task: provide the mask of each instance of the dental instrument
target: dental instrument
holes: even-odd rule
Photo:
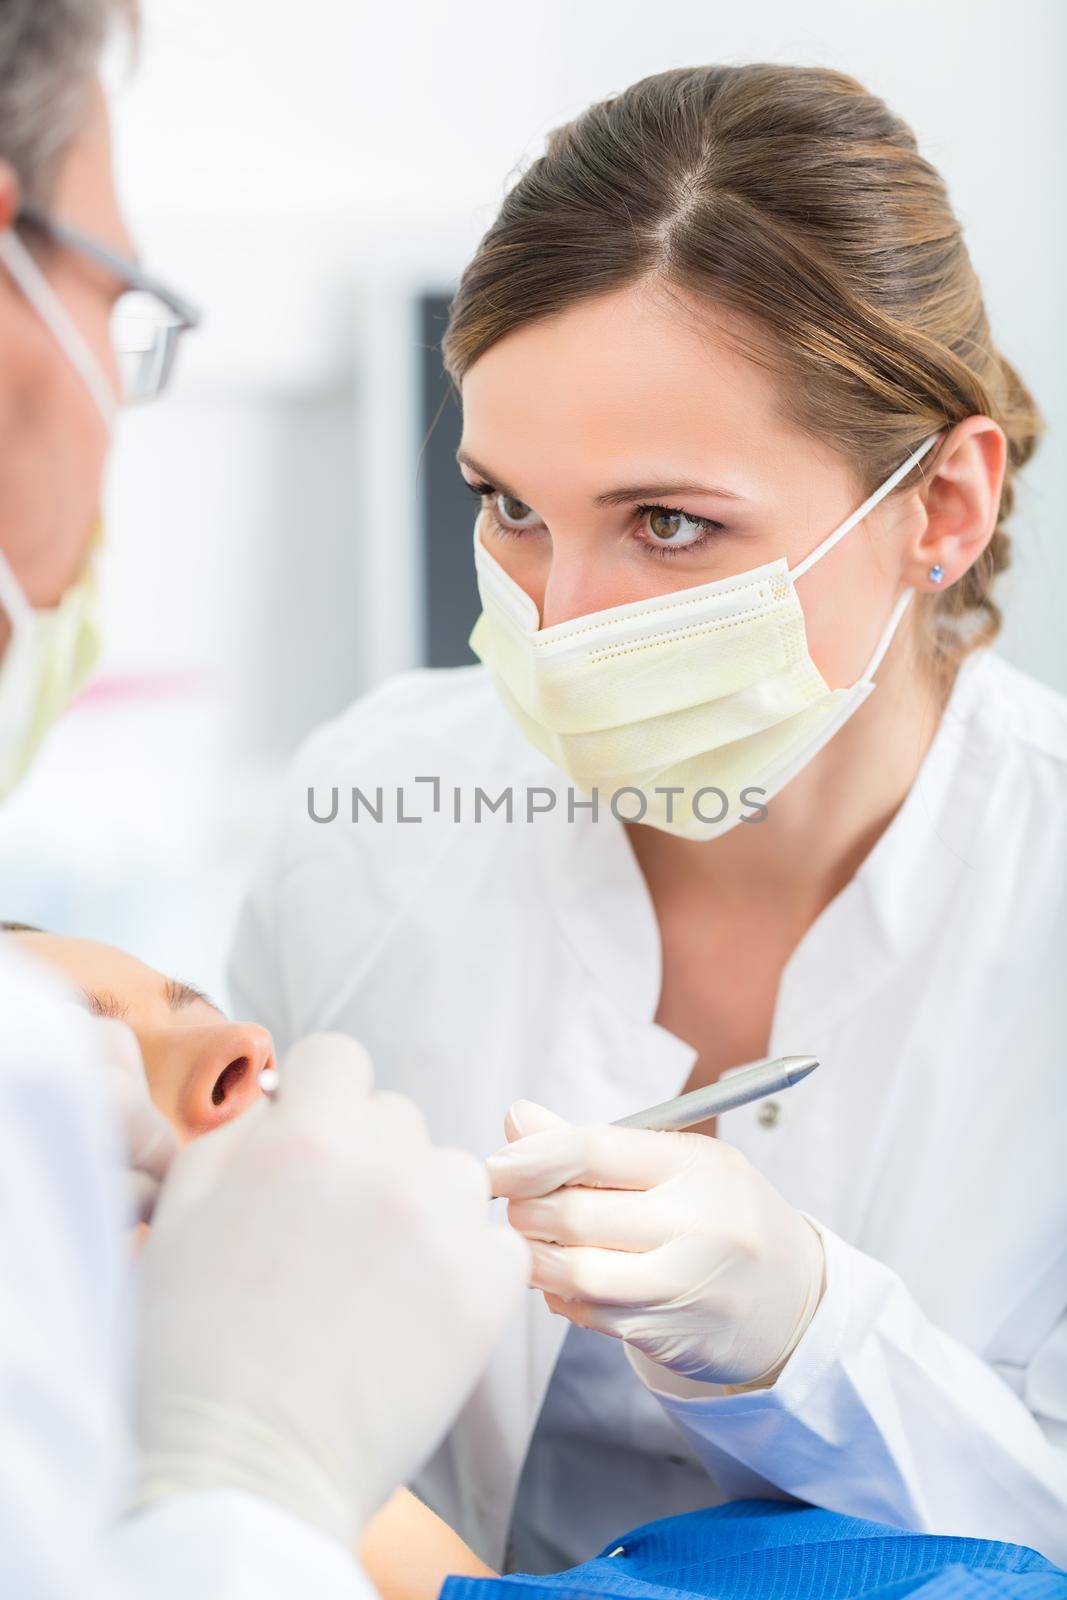
[[[817,1068],[819,1061],[811,1056],[788,1056],[767,1062],[757,1063],[732,1073],[725,1079],[616,1120],[613,1126],[661,1131],[677,1131],[694,1125],[716,1115],[790,1088],[801,1081]]]

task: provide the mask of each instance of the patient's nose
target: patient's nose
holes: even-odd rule
[[[258,1077],[263,1069],[274,1064],[273,1042],[267,1030],[252,1024],[222,1023],[199,1031],[203,1035],[197,1042],[196,1058],[182,1091],[181,1118],[192,1133],[203,1133],[243,1113],[262,1095]]]

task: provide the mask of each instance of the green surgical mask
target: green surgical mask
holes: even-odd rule
[[[0,605],[10,623],[10,636],[0,658],[0,800],[6,797],[26,772],[47,733],[86,682],[99,655],[101,642],[96,556],[100,541],[99,528],[86,567],[53,608],[33,608],[2,549],[0,553]],[[105,372],[42,272],[13,229],[0,233],[0,259],[48,326],[83,379],[110,432],[118,405]]]

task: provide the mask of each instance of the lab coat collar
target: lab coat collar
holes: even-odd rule
[[[856,873],[884,944],[897,954],[906,944],[915,945],[915,915],[922,915],[927,926],[960,873],[971,870],[986,816],[981,790],[989,775],[988,728],[981,715],[991,693],[990,652],[982,648],[966,657],[960,666],[941,720],[910,790],[896,815]]]
[[[577,810],[573,822],[568,815],[569,786],[557,770],[546,765],[537,781],[557,791],[557,805],[537,838],[540,871],[561,936],[591,977],[587,1021],[597,1033],[606,1056],[600,1077],[605,1091],[603,1121],[681,1092],[699,1052],[655,1021],[662,984],[662,955],[659,929],[648,887],[637,863],[624,826],[603,803],[595,823],[587,810]]]
[[[989,651],[978,650],[965,658],[958,671],[946,708],[914,782],[899,810],[851,879],[808,929],[783,969],[770,1048],[775,1054],[779,1036],[793,1031],[805,1009],[804,995],[816,995],[824,1027],[862,1003],[881,980],[886,966],[935,918],[961,872],[970,870],[970,854],[982,827],[983,742],[976,735],[977,714],[984,703]],[[636,1059],[616,1063],[619,1074],[630,1077],[638,1096],[657,1082],[666,1097],[679,1091],[697,1058],[696,1050],[654,1021],[662,985],[662,950],[654,905],[624,827],[604,804],[595,823],[584,809],[568,820],[568,785],[558,770],[545,760],[530,767],[527,780],[553,789],[557,796],[555,811],[532,824],[549,898],[564,938],[618,1017],[634,1026]],[[828,986],[825,974],[836,965],[849,969],[851,982]],[[853,968],[856,951],[863,952],[861,971]],[[944,846],[930,853],[930,834]]]
[[[938,920],[961,872],[968,871],[983,819],[981,783],[985,767],[977,714],[983,705],[988,651],[966,657],[957,674],[946,708],[914,781],[898,811],[854,875],[806,931],[785,965],[780,983],[770,1047],[773,1054],[786,1053],[788,1038],[821,1037],[844,1017],[865,1005],[907,951],[921,948],[923,932]]]

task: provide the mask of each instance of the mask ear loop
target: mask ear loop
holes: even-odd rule
[[[798,564],[790,570],[789,575],[794,581],[805,573],[830,550],[889,493],[896,485],[929,450],[939,437],[939,429],[913,452],[890,476],[887,480],[864,501],[862,505]]]
[[[26,596],[4,552],[0,548],[0,609],[6,613],[13,631],[17,631],[20,626],[26,626],[32,618],[33,608]]]
[[[118,408],[117,399],[97,358],[46,277],[14,230],[10,228],[0,234],[0,256],[17,285],[48,327],[83,380],[108,429],[113,427]]]
[[[790,578],[794,580],[805,573],[879,503],[930,449],[939,437],[939,430],[926,439],[854,513],[790,571]],[[892,641],[900,622],[912,598],[913,590],[907,586],[897,600],[872,654],[858,682],[869,682],[880,665]]]
[[[905,589],[896,602],[872,655],[860,678],[861,682],[869,681],[880,665],[887,651],[901,620],[911,601],[914,592],[910,587]]]

